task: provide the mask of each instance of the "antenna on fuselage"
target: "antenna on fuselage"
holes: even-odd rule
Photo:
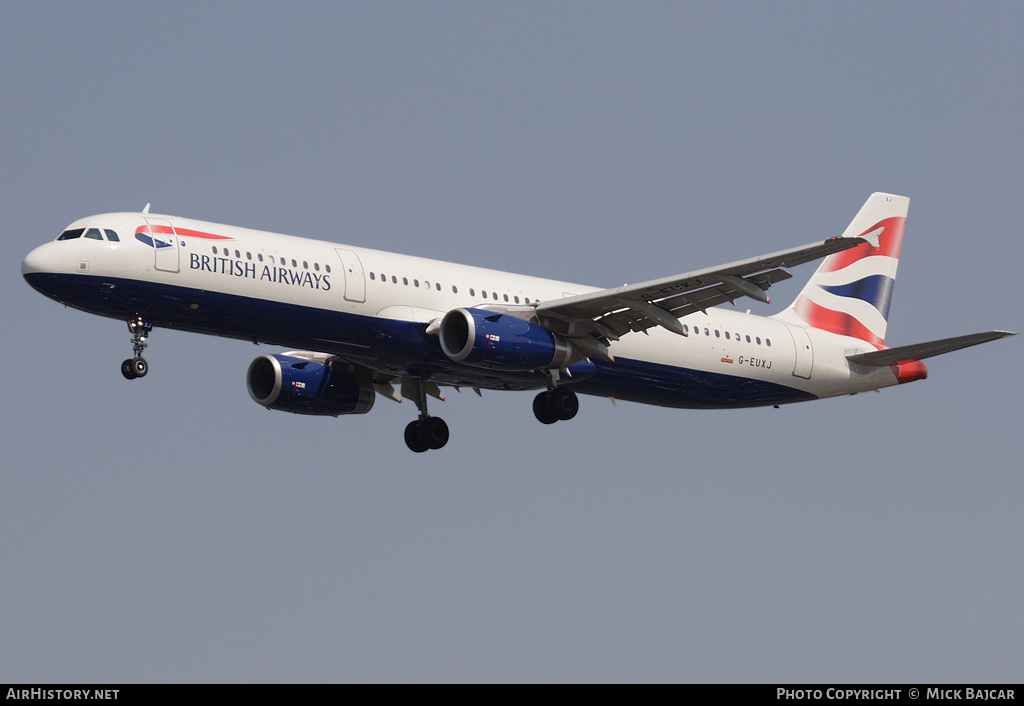
[[[150,205],[152,204],[148,203],[147,203],[142,211],[143,214],[149,214]]]

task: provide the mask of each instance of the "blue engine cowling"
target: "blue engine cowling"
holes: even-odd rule
[[[250,364],[246,378],[248,391],[253,400],[267,408],[301,414],[335,416],[347,414],[364,414],[372,408],[375,396],[374,388],[371,384],[318,362],[285,355],[265,355],[257,358]]]
[[[449,311],[443,318],[439,330],[440,345],[445,354],[452,360],[474,366],[498,370],[523,371],[566,367],[572,359],[572,346],[564,337],[549,331],[541,326],[507,314],[473,308],[460,308]]]

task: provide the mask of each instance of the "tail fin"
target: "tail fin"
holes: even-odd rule
[[[860,339],[878,348],[884,343],[889,308],[910,198],[877,192],[870,196],[844,233],[842,237],[862,237],[868,242],[826,258],[793,303],[776,317],[781,320]]]

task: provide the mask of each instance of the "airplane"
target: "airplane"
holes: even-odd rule
[[[142,378],[150,368],[142,355],[153,328],[162,327],[264,343],[295,350],[255,358],[245,377],[251,399],[267,408],[301,414],[334,416],[369,413],[378,395],[396,401],[413,399],[419,414],[404,430],[406,446],[417,453],[446,446],[450,432],[444,420],[428,413],[427,398],[445,399],[442,389],[535,390],[533,414],[544,425],[574,418],[581,394],[677,408],[735,408],[779,405],[875,390],[926,378],[926,358],[1015,334],[998,330],[890,348],[884,345],[888,313],[909,204],[907,196],[872,193],[842,235],[742,261],[620,287],[604,289],[340,244],[176,217],[139,212],[96,215],[72,222],[56,239],[31,250],[22,263],[22,275],[35,290],[67,306],[127,322],[135,354],[120,366],[125,379]],[[778,315],[760,316],[718,306],[746,297],[769,304],[768,287],[791,277],[788,268],[825,258],[794,301]]]

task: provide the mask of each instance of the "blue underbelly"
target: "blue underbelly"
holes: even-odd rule
[[[425,333],[426,324],[393,320],[165,284],[86,275],[32,273],[24,276],[31,286],[56,301],[93,314],[120,319],[140,315],[155,326],[328,353],[387,374],[429,378],[439,383],[491,389],[518,390],[544,388],[549,381],[545,372],[496,372],[455,363],[445,356],[436,337]],[[653,363],[619,357],[614,363],[593,359],[593,365],[582,365],[582,373],[565,381],[580,393],[664,406],[690,408],[731,408],[771,405],[815,399],[814,395],[794,388],[758,380]]]

